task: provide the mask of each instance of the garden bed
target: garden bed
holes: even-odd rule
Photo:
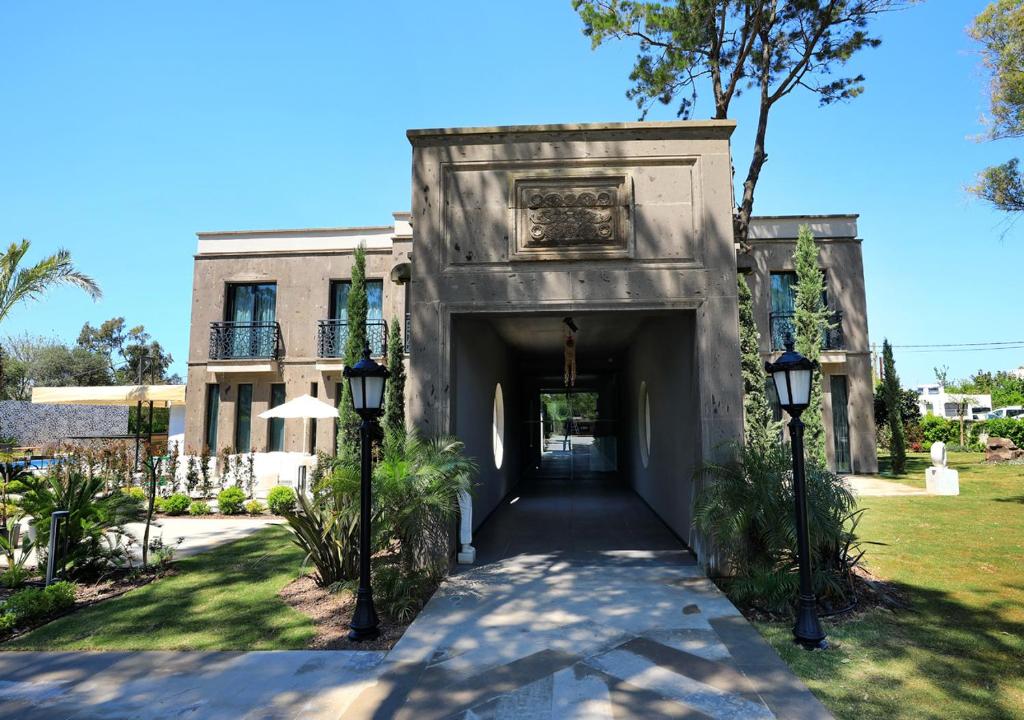
[[[146,585],[160,578],[175,575],[174,568],[161,568],[153,566],[145,569],[136,569],[120,571],[95,583],[85,583],[75,584],[75,602],[72,606],[34,619],[30,622],[9,632],[0,631],[0,643],[15,639],[56,619],[113,598],[118,597],[130,591]],[[5,588],[0,589],[0,603],[4,602],[12,595],[26,588],[44,588],[43,580],[34,580],[17,589]]]
[[[311,575],[303,575],[284,587],[277,595],[291,607],[311,619],[315,625],[316,633],[309,645],[310,649],[325,650],[390,650],[398,641],[414,618],[406,622],[397,622],[379,612],[381,636],[373,641],[354,642],[348,639],[349,623],[355,608],[355,596],[351,591],[343,590],[333,593],[317,584]]]

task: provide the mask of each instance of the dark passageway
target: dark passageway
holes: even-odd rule
[[[681,559],[690,553],[627,484],[611,477],[577,478],[536,477],[523,479],[514,492],[506,498],[479,530],[474,540],[477,551],[477,564],[484,564],[523,554],[557,554],[571,560],[585,560],[598,554],[619,551],[649,551],[664,555],[678,553]]]

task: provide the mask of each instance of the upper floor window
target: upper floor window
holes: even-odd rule
[[[797,277],[795,271],[771,272],[770,298],[771,302],[770,318],[771,350],[784,350],[787,335],[796,336],[796,330],[794,321],[797,286]],[[823,333],[823,349],[837,349],[843,346],[843,340],[840,314],[836,311],[830,319],[831,326]],[[828,308],[827,282],[822,291],[822,305]]]
[[[351,281],[345,280],[343,281],[333,281],[331,290],[330,319],[347,322],[349,296],[351,291]],[[383,280],[367,280],[365,284],[367,297],[367,322],[383,320]]]
[[[275,358],[279,351],[279,334],[276,319],[276,285],[272,283],[244,284],[228,284],[226,291],[225,322],[211,322],[210,359]]]
[[[276,284],[269,283],[259,284],[232,284],[228,286],[228,296],[226,320],[237,323],[270,323],[275,321],[276,311]]]
[[[320,321],[318,333],[318,357],[342,357],[348,335],[348,308],[351,291],[351,280],[332,281],[330,292],[329,319]],[[382,357],[386,347],[387,329],[383,314],[383,280],[366,280],[367,305],[366,338],[373,355]]]

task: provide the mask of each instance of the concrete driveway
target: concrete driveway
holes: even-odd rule
[[[161,537],[166,544],[174,544],[179,537],[184,539],[181,545],[177,546],[175,557],[179,559],[203,552],[219,545],[240,539],[270,525],[283,523],[284,519],[276,516],[241,517],[235,518],[212,518],[176,517],[160,515],[155,517],[150,534],[151,539]],[[128,523],[125,528],[138,540],[136,556],[141,556],[141,545],[145,526],[144,523]]]

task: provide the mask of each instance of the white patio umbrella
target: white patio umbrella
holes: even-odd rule
[[[258,414],[261,419],[280,418],[304,418],[303,445],[303,451],[306,452],[306,445],[308,437],[308,423],[310,419],[326,419],[337,418],[339,414],[335,407],[309,395],[305,394],[301,396]]]

